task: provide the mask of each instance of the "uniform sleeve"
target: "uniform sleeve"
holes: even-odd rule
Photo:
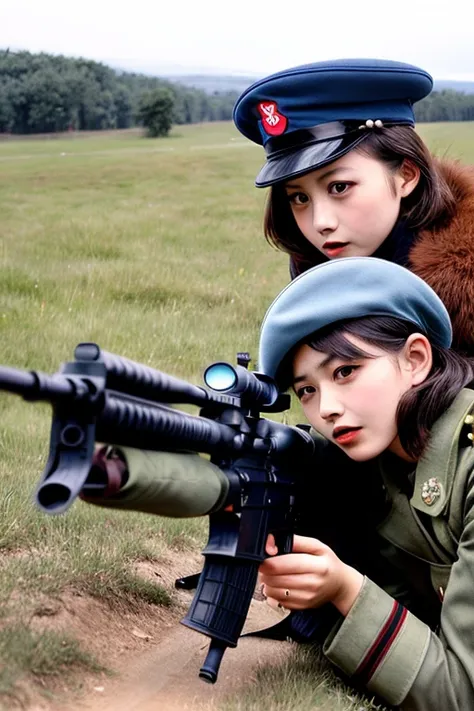
[[[181,518],[203,516],[221,507],[226,499],[229,488],[229,482],[223,471],[207,460],[194,453],[185,454],[149,451],[123,447],[118,449],[126,463],[129,476],[127,482],[116,494],[103,498],[96,497],[86,501],[101,506],[138,511],[169,517]]]
[[[345,672],[372,691],[405,711],[467,711],[474,708],[474,489],[471,476],[465,507],[462,533],[458,548],[458,559],[453,565],[442,605],[439,635],[435,633],[384,590],[366,578],[360,593],[349,613],[338,628],[334,629],[326,640],[324,650],[328,658]]]

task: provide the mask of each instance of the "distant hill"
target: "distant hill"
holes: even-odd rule
[[[199,89],[211,94],[215,92],[230,92],[241,93],[249,86],[262,77],[256,76],[205,74],[175,74],[162,77],[174,82]],[[434,90],[438,91],[449,89],[470,94],[474,94],[474,82],[467,81],[435,80]]]
[[[258,76],[225,75],[199,74],[177,75],[173,74],[162,77],[172,82],[181,84],[202,90],[210,94],[217,92],[231,92],[240,93],[253,83],[258,80]]]
[[[435,80],[434,86],[434,90],[440,91],[442,90],[449,89],[468,94],[474,94],[474,82],[468,81],[462,81],[440,80]]]

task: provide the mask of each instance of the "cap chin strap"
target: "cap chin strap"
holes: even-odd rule
[[[357,121],[337,121],[320,124],[310,128],[297,130],[275,137],[269,138],[264,147],[267,159],[274,158],[287,152],[292,152],[296,149],[323,142],[345,138],[351,134],[358,134],[361,130],[374,129],[379,129],[396,125],[407,125],[411,126],[415,125],[411,121],[384,122],[380,119],[368,119],[362,125]]]

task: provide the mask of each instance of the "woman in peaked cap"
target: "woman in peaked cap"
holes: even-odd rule
[[[290,254],[290,271],[293,278],[312,266],[332,259],[353,256],[376,256],[407,267],[427,281],[447,305],[453,324],[455,349],[474,354],[474,170],[453,161],[435,159],[414,129],[413,104],[430,94],[433,84],[431,76],[420,68],[400,62],[368,59],[349,59],[314,63],[285,70],[256,82],[241,95],[233,109],[236,127],[248,138],[265,148],[266,162],[256,179],[256,187],[270,187],[264,224],[267,240]]]

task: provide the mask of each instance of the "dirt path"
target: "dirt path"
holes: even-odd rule
[[[216,685],[207,684],[197,676],[207,654],[209,638],[180,624],[191,603],[194,591],[175,590],[174,581],[178,575],[185,575],[199,570],[200,553],[182,554],[178,557],[171,554],[153,562],[143,562],[136,565],[135,572],[148,580],[158,580],[170,593],[174,604],[168,608],[144,603],[137,609],[112,609],[104,602],[73,591],[63,593],[60,598],[39,604],[31,625],[38,630],[66,631],[115,675],[79,670],[68,679],[58,676],[53,686],[48,687],[50,700],[34,685],[27,690],[30,701],[27,711],[188,711],[218,711],[220,699],[251,684],[258,666],[280,663],[290,651],[290,644],[255,637],[241,638],[236,649],[228,649],[225,653]],[[265,629],[279,622],[288,613],[271,608],[256,591],[251,603],[243,633]]]
[[[221,698],[250,684],[256,668],[260,664],[274,663],[283,659],[289,645],[269,640],[254,638],[242,639],[236,650],[228,650],[222,664],[218,680],[215,685],[208,685],[197,677],[207,646],[199,636],[183,627],[175,632],[164,642],[131,665],[127,674],[120,682],[111,682],[109,687],[105,684],[104,691],[95,691],[95,697],[74,706],[68,705],[66,711],[154,711],[161,709],[168,711],[182,711],[215,708],[214,704]]]
[[[80,702],[59,707],[57,711],[170,711],[179,711],[217,709],[216,704],[221,698],[246,687],[251,683],[258,665],[275,664],[282,661],[289,652],[291,647],[287,643],[253,637],[240,639],[237,649],[226,650],[216,685],[208,684],[199,679],[198,673],[206,655],[209,641],[206,637],[179,624],[172,628],[164,639],[147,651],[126,660],[119,678],[106,680],[93,688],[88,696]],[[245,630],[250,631],[254,628],[273,624],[279,617],[263,602],[253,602]]]

